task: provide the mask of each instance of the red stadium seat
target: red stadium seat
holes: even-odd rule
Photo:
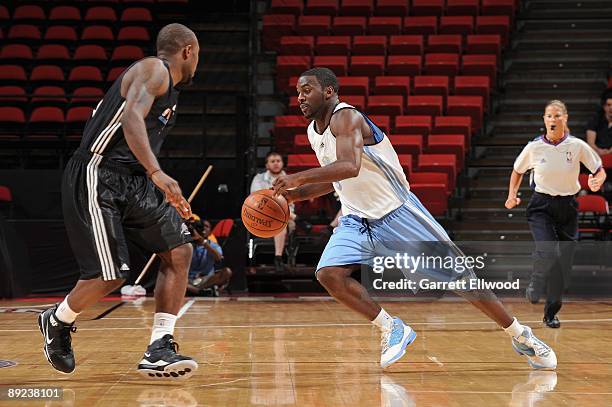
[[[0,54],[0,63],[14,63],[18,62],[23,63],[29,63],[33,59],[33,55],[32,50],[29,45],[17,44],[7,44],[1,49]]]
[[[352,55],[380,55],[384,56],[386,53],[386,44],[387,38],[383,34],[382,36],[376,35],[371,35],[367,36],[357,36],[353,37]]]
[[[373,91],[375,94],[382,95],[402,95],[405,99],[410,93],[410,77],[406,76],[377,76],[375,79],[375,85]]]
[[[40,41],[41,37],[40,31],[39,27],[34,25],[20,24],[12,25],[9,29],[7,38],[13,42],[36,42]]]
[[[436,116],[441,114],[443,109],[443,100],[442,96],[420,95],[415,95],[408,98],[407,110],[407,114],[412,115],[423,115]]]
[[[73,24],[80,23],[81,19],[81,14],[78,8],[73,6],[56,6],[51,9],[49,15],[49,21],[54,23],[61,22],[67,22]]]
[[[410,184],[410,189],[419,199],[430,213],[434,216],[441,216],[445,214],[448,209],[448,196],[446,186],[438,183],[434,184],[428,183],[425,184],[417,183]]]
[[[412,0],[412,6],[411,13],[416,16],[442,16],[444,9],[444,0]]]
[[[50,106],[65,107],[68,102],[63,88],[56,86],[43,86],[35,89],[32,97],[31,102],[33,106]]]
[[[480,0],[447,0],[447,5],[446,14],[450,16],[475,16],[479,15],[479,4]]]
[[[76,48],[73,58],[74,61],[82,63],[85,62],[93,63],[94,64],[101,63],[105,64],[107,60],[107,56],[104,48],[100,46],[96,45],[83,45]]]
[[[26,74],[24,68],[18,65],[0,65],[0,82],[3,83],[13,85],[16,83],[19,83],[27,81]]]
[[[510,27],[510,16],[477,16],[476,19],[476,30],[475,28],[477,34],[498,34],[502,37],[502,42],[504,46],[508,44],[509,35]]]
[[[391,36],[390,38],[388,50],[389,54],[398,55],[422,55],[424,50],[424,43],[422,35],[401,35],[397,36]]]
[[[299,16],[297,22],[296,33],[303,36],[306,35],[313,35],[311,36],[320,35],[325,35],[329,34],[330,29],[331,25],[331,16]]]
[[[430,135],[428,139],[426,151],[433,154],[454,154],[456,158],[457,168],[459,172],[463,169],[464,161],[466,153],[465,135],[459,134],[457,135]]]
[[[40,6],[34,5],[22,5],[16,7],[14,11],[12,19],[16,22],[20,23],[25,21],[32,22],[36,23],[43,22],[46,18],[44,11]]]
[[[284,55],[304,55],[311,56],[313,51],[314,45],[314,37],[310,36],[282,36],[280,42],[280,53]]]
[[[365,111],[366,103],[366,99],[364,96],[358,95],[347,95],[342,98],[342,101],[349,104],[350,105],[354,106],[357,110],[361,111]]]
[[[10,20],[10,17],[9,12],[6,6],[0,5],[0,21],[5,21]]]
[[[294,140],[293,152],[303,154],[312,152],[312,148],[309,140],[307,135],[305,134],[299,134],[295,135]]]
[[[126,67],[112,67],[107,74],[106,81],[109,82],[113,82],[128,68]]]
[[[407,178],[413,173],[413,156],[408,154],[398,154],[398,158],[403,170]]]
[[[462,60],[462,67],[461,71],[462,75],[477,76],[481,76],[485,75],[489,77],[490,81],[490,86],[494,87],[496,82],[497,68],[497,56],[492,54],[481,55],[479,54],[474,54],[472,55],[463,55]]]
[[[340,15],[345,16],[367,16],[371,15],[374,9],[374,0],[342,0],[339,12]]]
[[[482,97],[485,111],[488,111],[490,90],[490,79],[486,76],[455,76],[455,87],[454,95],[473,95]]]
[[[350,69],[351,75],[360,76],[365,76],[372,77],[384,74],[385,68],[385,56],[352,56],[350,62]]]
[[[452,34],[467,35],[472,33],[474,28],[474,18],[471,16],[442,16],[440,19],[440,24],[438,30],[439,34]]]
[[[397,116],[395,119],[395,130],[397,134],[418,135],[422,136],[427,137],[431,131],[432,127],[432,120],[431,116],[427,115],[413,115],[411,116]]]
[[[391,142],[397,154],[410,154],[414,156],[421,154],[423,150],[423,137],[419,135],[394,134],[390,139]]]
[[[375,15],[384,16],[400,16],[402,17],[408,15],[408,1],[404,0],[378,0],[377,5],[374,11]]]
[[[590,189],[588,185],[588,178],[589,174],[585,173],[580,173],[579,176],[579,181],[581,188],[581,190],[587,191],[591,190]]]
[[[338,7],[339,0],[309,0],[306,5],[304,10],[304,14],[309,15],[324,15],[335,16],[338,14],[339,6]]]
[[[27,105],[28,99],[24,88],[17,86],[0,86],[0,104],[4,106],[23,106]]]
[[[369,81],[368,77],[344,76],[340,76],[338,79],[340,87],[340,91],[341,95],[356,95],[367,96],[369,93]]]
[[[102,82],[103,80],[102,75],[100,69],[94,66],[79,66],[72,69],[69,74],[68,81],[73,82]]]
[[[273,131],[274,135],[277,139],[280,138],[284,138],[292,141],[296,134],[300,134],[304,132],[308,125],[309,121],[301,115],[289,115],[287,116],[275,116],[275,125]]]
[[[295,16],[291,15],[274,15],[268,14],[263,16],[262,23],[262,40],[264,48],[270,50],[276,50],[280,44],[280,38],[285,35],[292,35],[295,27]]]
[[[373,95],[368,98],[367,113],[373,115],[387,115],[392,116],[401,115],[403,112],[403,108],[404,100],[403,96],[397,95]]]
[[[97,25],[93,25],[91,26],[86,26],[83,30],[81,37],[81,42],[106,43],[110,43],[114,41],[114,35],[110,27]]]
[[[402,30],[402,21],[401,17],[385,17],[375,16],[369,18],[368,25],[368,33],[372,35],[397,35],[401,34]]]
[[[117,41],[121,43],[146,43],[150,42],[150,37],[148,32],[146,28],[142,27],[131,27],[122,27],[119,31],[117,37]]]
[[[319,167],[320,165],[316,156],[313,152],[310,154],[289,154],[287,161],[287,171],[291,173],[297,172],[313,168]]]
[[[47,43],[51,42],[74,43],[77,41],[77,36],[76,31],[73,27],[65,26],[52,26],[47,29],[45,33],[44,40]]]
[[[612,169],[612,154],[606,154],[601,157],[602,161],[602,167],[606,169]]]
[[[60,63],[62,62],[66,62],[70,60],[70,55],[67,47],[63,45],[51,44],[45,44],[40,47],[37,52],[36,59],[39,62],[45,61],[46,62],[51,62],[51,61]]]
[[[133,45],[123,45],[114,49],[111,58],[111,63],[114,65],[124,65],[143,58],[145,57],[144,53],[141,48]]]
[[[10,188],[0,185],[0,201],[5,202],[12,202],[13,198]]]
[[[483,15],[501,15],[508,16],[513,18],[515,11],[515,0],[482,0],[482,7],[481,11]]]
[[[30,74],[30,82],[37,82],[40,84],[44,83],[49,84],[62,83],[65,79],[64,74],[62,70],[59,66],[53,65],[41,65],[34,67]]]
[[[97,7],[92,7],[87,10],[83,21],[90,23],[94,22],[109,23],[111,24],[117,22],[117,16],[115,11],[112,7],[101,6]]]
[[[340,56],[314,56],[313,66],[318,67],[326,67],[330,69],[338,76],[346,76],[348,71],[348,57]]]
[[[447,197],[451,197],[450,196],[452,192],[449,188],[448,176],[446,173],[438,172],[415,172],[411,174],[411,175],[409,180],[410,184],[439,184],[445,187]]]
[[[452,53],[433,53],[425,55],[424,72],[428,75],[438,75],[455,76],[459,70],[459,55]]]
[[[223,239],[227,239],[230,235],[234,226],[234,220],[229,218],[227,219],[223,219],[216,224],[213,229],[211,233],[218,238]]]
[[[443,172],[448,175],[449,187],[452,192],[455,186],[457,172],[456,157],[452,154],[422,154],[417,157],[417,169],[421,172]]]
[[[414,95],[439,95],[445,98],[449,95],[449,78],[446,76],[415,76],[414,79]]]
[[[502,47],[501,42],[501,36],[496,34],[490,35],[468,35],[466,43],[466,53],[473,54],[495,54],[498,58],[501,54]]]
[[[470,116],[439,116],[434,118],[434,125],[432,130],[432,134],[461,134],[464,136],[466,143],[466,151],[470,149],[472,129],[472,120]]]
[[[19,139],[19,134],[22,134],[26,123],[24,111],[20,108],[11,106],[12,107],[0,107],[0,140],[14,141]]]
[[[475,132],[479,130],[482,124],[484,107],[483,109],[483,99],[479,96],[449,96],[447,102],[447,115],[452,116],[470,116],[472,119],[472,131]]]
[[[302,14],[303,8],[303,0],[272,0],[269,9],[266,11],[271,14],[289,14],[298,15]]]
[[[415,76],[421,73],[422,60],[421,56],[417,55],[391,55],[388,57],[387,68],[387,75],[398,76]]]
[[[351,36],[362,35],[365,33],[366,23],[366,17],[361,17],[342,16],[338,17],[335,17],[333,23],[331,30],[334,35],[349,35]]]
[[[80,106],[82,107],[73,107],[69,109],[66,116],[66,120],[67,124],[72,125],[76,124],[84,126],[85,122],[92,116],[93,109],[90,107]]]
[[[446,34],[444,35],[432,35],[428,36],[427,49],[427,53],[449,53],[462,54],[462,36],[454,34]]]
[[[151,23],[153,20],[151,13],[147,8],[139,7],[132,7],[124,9],[121,15],[121,22],[124,23],[128,22],[131,23]]]
[[[88,105],[96,104],[103,98],[104,94],[101,89],[93,87],[79,87],[73,91],[72,98],[72,105],[79,105],[83,104]]]
[[[277,59],[276,69],[277,71],[277,77],[282,77],[286,78],[291,76],[295,76],[299,75],[310,67],[310,62],[311,58],[308,56],[278,56]]]
[[[390,131],[391,127],[390,122],[390,118],[389,116],[377,115],[369,115],[370,120],[380,128],[384,133],[388,135]]]
[[[317,55],[326,55],[330,56],[339,55],[345,56],[348,55],[351,48],[351,36],[318,36],[317,39],[317,44],[315,50]]]
[[[33,110],[30,116],[29,121],[30,126],[35,125],[64,125],[64,114],[61,108],[55,107],[38,107]]]
[[[431,35],[437,33],[437,28],[438,24],[436,16],[410,16],[404,18],[403,34],[412,35]]]

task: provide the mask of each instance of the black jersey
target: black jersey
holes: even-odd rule
[[[134,64],[120,75],[107,92],[94,111],[91,118],[86,123],[81,143],[79,148],[99,155],[116,162],[130,166],[138,165],[138,161],[131,151],[125,139],[121,126],[121,120],[126,103],[125,98],[121,96],[121,85],[124,75]],[[151,148],[154,154],[158,155],[164,140],[176,121],[176,109],[179,92],[174,86],[167,62],[162,60],[168,72],[170,82],[167,93],[156,98],[152,105],[149,113],[144,119]]]

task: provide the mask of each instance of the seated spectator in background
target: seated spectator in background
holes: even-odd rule
[[[283,170],[284,164],[282,157],[278,152],[271,151],[265,157],[266,172],[258,174],[253,178],[250,190],[251,193],[264,189],[270,189],[276,178],[282,175],[286,175],[285,171]],[[276,270],[279,272],[283,270],[283,264],[282,257],[287,237],[287,228],[292,232],[295,228],[295,208],[293,204],[290,204],[290,219],[288,227],[274,237],[275,255],[275,260],[274,262]]]
[[[190,223],[190,230],[194,239],[194,249],[189,274],[187,292],[191,294],[201,294],[203,290],[212,289],[214,294],[226,287],[231,279],[232,273],[229,268],[223,266],[223,254],[221,246],[217,243],[213,242],[209,239],[211,232],[211,223],[207,220],[201,220],[195,215],[198,220],[192,220]]]
[[[608,89],[604,94],[601,101],[602,105],[602,109],[588,122],[586,131],[587,143],[601,156],[612,153],[612,90]]]

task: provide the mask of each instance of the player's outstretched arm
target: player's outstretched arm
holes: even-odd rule
[[[331,183],[349,178],[355,177],[359,174],[361,163],[361,157],[363,146],[362,124],[363,118],[360,113],[353,109],[345,109],[339,111],[333,115],[330,124],[330,128],[336,139],[336,161],[328,165],[319,168],[315,168],[289,175],[278,177],[275,181],[273,185],[275,192],[280,193],[288,189],[307,184],[320,183]]]
[[[304,185],[300,187],[293,189],[285,191],[283,194],[289,203],[294,202],[312,199],[322,196],[334,191],[333,184],[329,183],[319,183],[313,184]]]
[[[162,171],[156,157],[151,149],[144,120],[156,98],[166,93],[169,86],[169,76],[167,70],[158,58],[148,58],[139,62],[126,73],[122,81],[121,94],[127,100],[121,122],[126,141],[130,149],[157,187],[164,192],[167,201],[174,206],[182,217],[187,218],[191,216],[190,206],[184,198],[177,182]]]

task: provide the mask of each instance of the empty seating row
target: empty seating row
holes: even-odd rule
[[[42,7],[35,5],[25,5],[16,7],[11,17],[7,8],[0,6],[0,20],[11,20],[18,24],[23,22],[36,23],[56,22],[79,23],[82,21],[88,23],[102,22],[109,23],[114,23],[118,21],[125,22],[130,22],[147,23],[153,21],[152,14],[148,8],[142,7],[130,7],[123,9],[118,16],[116,8],[105,6],[96,6],[87,8],[82,14],[80,9],[75,6],[57,6],[50,9],[48,15]]]
[[[102,99],[104,94],[102,89],[95,87],[79,87],[69,94],[62,87],[54,86],[43,86],[36,88],[30,96],[23,87],[16,86],[0,86],[0,105],[23,106],[21,107],[29,106],[46,105],[65,106],[69,103],[73,105],[77,104],[94,105]]]
[[[133,45],[122,45],[113,49],[110,55],[110,59],[104,47],[97,45],[81,45],[76,48],[72,56],[71,56],[68,48],[63,45],[50,44],[39,47],[35,56],[32,50],[28,45],[18,44],[10,44],[4,46],[0,52],[0,63],[7,63],[18,62],[23,63],[34,60],[39,61],[60,61],[65,62],[71,60],[78,63],[88,62],[101,63],[105,63],[108,59],[111,63],[118,64],[122,64],[144,58],[144,53],[141,48]]]
[[[23,67],[18,65],[0,65],[0,85],[22,84],[28,82],[40,85],[46,84],[51,85],[64,83],[66,79],[63,68],[57,65],[43,65],[35,66],[30,73],[29,78]],[[127,67],[114,67],[110,69],[104,79],[101,69],[95,66],[77,66],[70,70],[67,77],[67,81],[76,83],[85,82],[99,83],[104,81],[111,82],[115,80]]]
[[[476,15],[480,13],[487,15],[514,15],[517,5],[517,0],[410,0],[354,0],[310,0],[306,1],[300,0],[272,0],[268,13],[273,14],[290,14],[294,15],[309,14],[360,16],[378,15],[383,16],[428,15],[441,15],[445,13],[449,15],[465,14]]]

